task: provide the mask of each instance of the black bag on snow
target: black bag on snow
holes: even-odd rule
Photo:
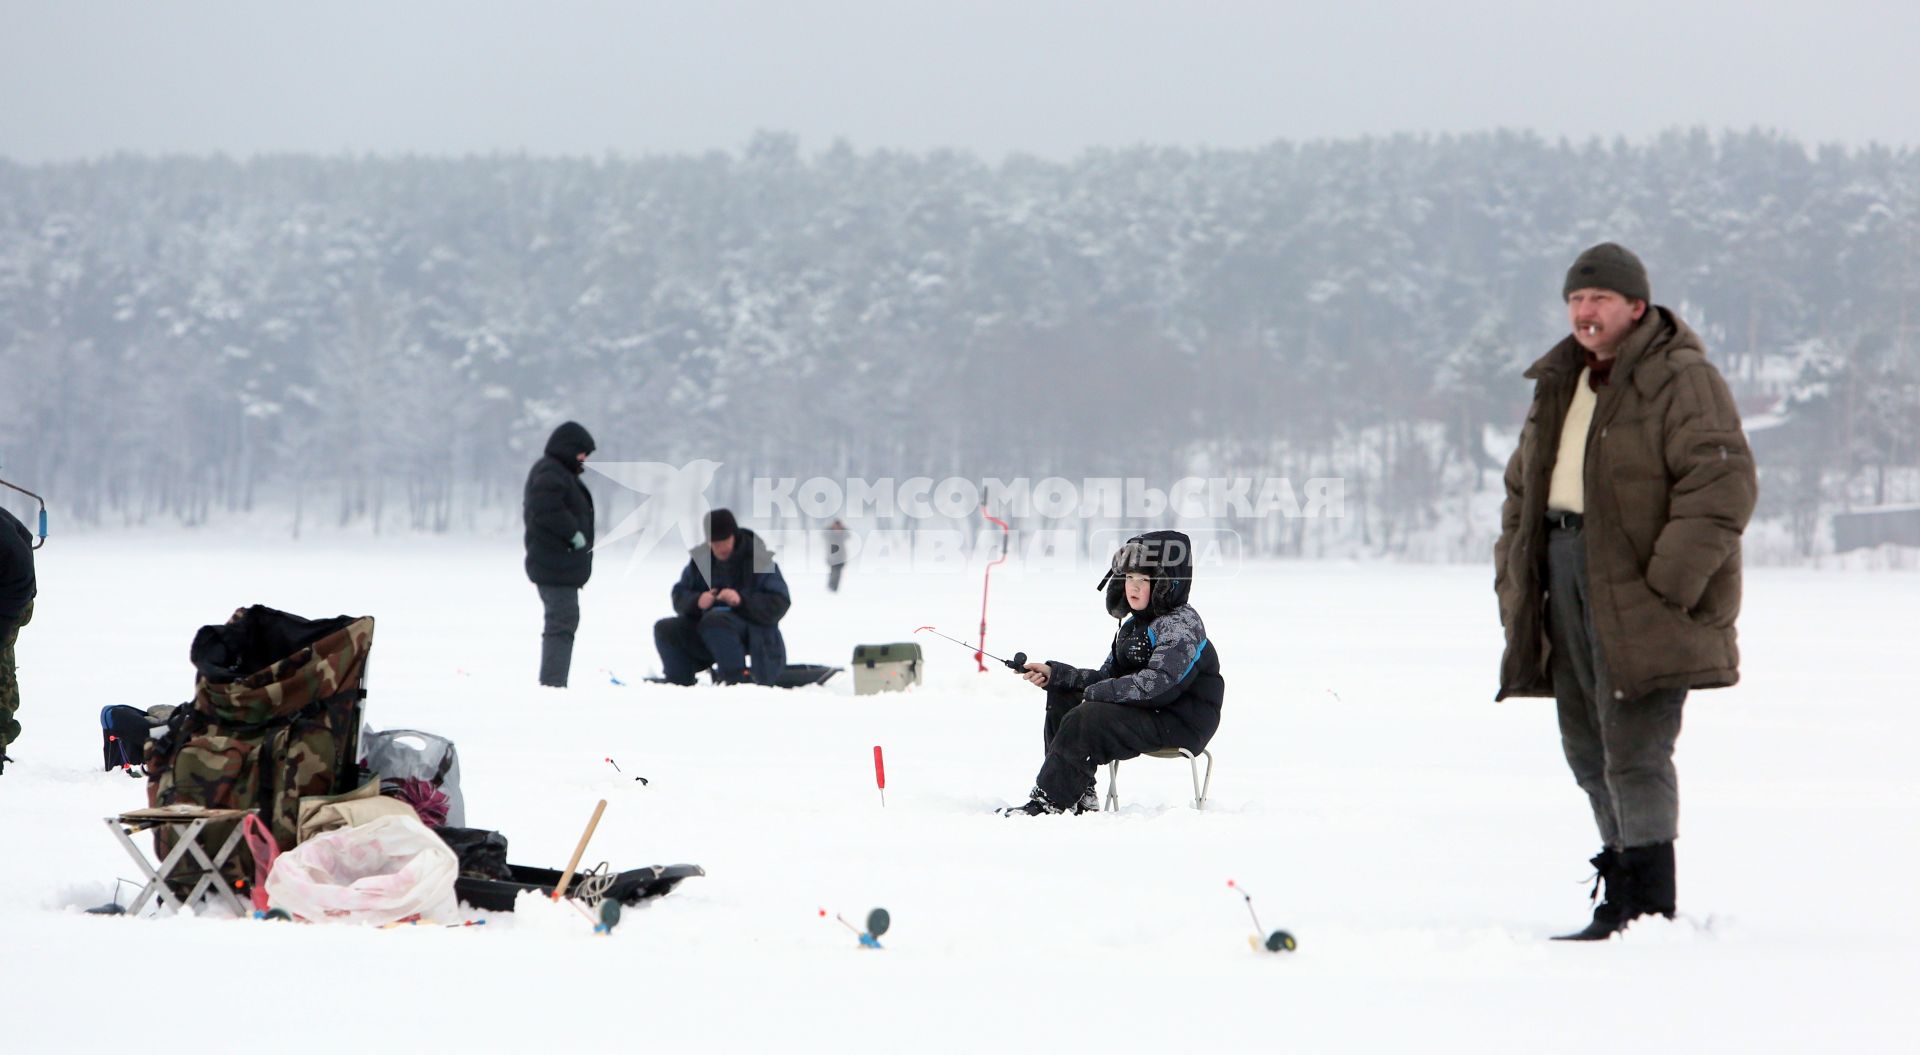
[[[455,853],[459,861],[459,877],[494,880],[512,880],[512,872],[507,860],[508,840],[501,832],[460,827],[445,826],[433,830]]]

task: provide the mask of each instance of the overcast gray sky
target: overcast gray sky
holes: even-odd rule
[[[116,151],[253,154],[258,151],[599,154],[738,149],[758,128],[796,132],[809,153],[843,137],[859,149],[961,147],[995,159],[1015,150],[1060,159],[1091,145],[1249,146],[1274,140],[1515,127],[1555,136],[1643,136],[1671,126],[1771,127],[1812,142],[1920,144],[1920,2],[1519,2],[1515,0],[1275,0],[1271,3],[1017,0],[686,0],[676,3],[304,0],[0,0],[0,157],[30,161],[96,156]]]

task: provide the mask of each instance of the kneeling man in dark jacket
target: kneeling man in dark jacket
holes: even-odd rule
[[[707,515],[708,542],[692,549],[689,563],[671,592],[675,615],[655,623],[655,638],[666,681],[693,686],[697,671],[712,668],[715,683],[732,684],[750,680],[758,685],[776,685],[787,665],[783,637],[777,625],[792,603],[789,590],[771,552],[753,532],[738,527],[734,515],[722,508]]]
[[[1099,766],[1160,749],[1183,748],[1196,754],[1205,748],[1218,727],[1224,692],[1217,651],[1209,642],[1200,616],[1188,603],[1193,575],[1192,546],[1186,534],[1157,530],[1132,538],[1116,555],[1100,585],[1109,614],[1121,622],[1106,661],[1095,671],[1055,661],[1027,663],[1027,680],[1048,690],[1044,732],[1046,755],[1027,804],[1004,811],[1010,816],[1099,810],[1095,779]]]

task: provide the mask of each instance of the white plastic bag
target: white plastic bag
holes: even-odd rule
[[[456,854],[413,815],[382,817],[364,824],[323,833],[278,856],[264,886],[271,905],[313,922],[343,921],[384,925],[416,915],[437,922],[456,922],[458,911],[454,885],[459,868]]]

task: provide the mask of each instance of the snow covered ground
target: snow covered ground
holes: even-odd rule
[[[40,607],[20,642],[24,737],[0,783],[0,1050],[272,1051],[634,1049],[985,1051],[1911,1051],[1918,1026],[1920,803],[1912,761],[1920,727],[1910,655],[1920,615],[1920,576],[1765,569],[1749,572],[1742,686],[1694,696],[1678,755],[1684,801],[1679,922],[1637,925],[1623,941],[1587,947],[1544,940],[1583,921],[1591,820],[1562,762],[1547,702],[1490,703],[1500,640],[1487,567],[1285,563],[1201,579],[1194,596],[1222,656],[1228,691],[1210,809],[1192,811],[1184,766],[1151,759],[1124,764],[1119,814],[1004,820],[992,808],[1024,797],[1038,763],[1042,695],[1005,672],[978,674],[960,648],[930,639],[928,684],[908,695],[854,698],[849,677],[797,692],[641,685],[674,566],[607,561],[587,593],[571,691],[535,688],[539,608],[513,541],[252,542],[101,536],[58,539],[42,553]],[[469,823],[506,832],[516,863],[561,867],[597,799],[610,800],[587,861],[703,864],[708,871],[598,938],[576,914],[494,914],[486,927],[371,929],[180,917],[134,920],[83,915],[135,871],[99,818],[143,803],[144,783],[98,770],[99,706],[177,702],[192,691],[186,649],[195,629],[256,601],[308,615],[375,614],[370,723],[440,731],[459,743]],[[926,622],[965,638],[977,619],[978,573],[910,575],[854,567],[837,597],[814,569],[788,568],[797,598],[786,628],[794,659],[845,664],[853,643],[904,640]],[[1110,632],[1089,572],[1027,574],[997,571],[988,647],[1094,664]],[[1254,954],[1231,877],[1252,892],[1263,923],[1298,935],[1297,954]],[[857,919],[877,905],[893,913],[885,952],[865,952],[819,908]],[[884,745],[890,783],[884,809],[874,789],[870,749]]]

